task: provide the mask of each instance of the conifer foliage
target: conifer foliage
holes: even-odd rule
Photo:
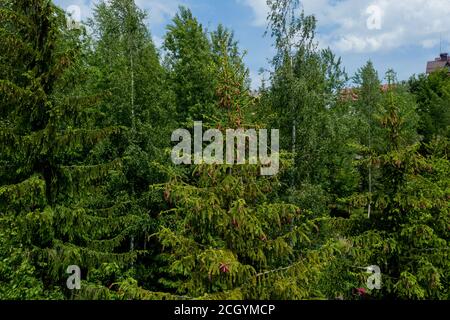
[[[3,0],[0,4],[0,200],[0,299],[183,299],[450,299],[450,197],[449,132],[450,78],[445,71],[411,78],[408,82],[399,82],[391,70],[382,81],[370,61],[350,79],[331,49],[319,49],[315,36],[317,19],[304,13],[299,0],[268,0],[268,30],[276,50],[270,75],[256,94],[252,90],[245,55],[232,30],[221,25],[209,32],[189,8],[181,6],[166,30],[161,49],[155,45],[147,22],[154,17],[140,9],[134,0],[98,1],[89,20],[76,29],[67,24],[65,12],[48,0]],[[280,150],[267,151],[280,157],[280,172],[272,176],[261,175],[263,161],[221,164],[204,161],[178,165],[171,161],[171,133],[181,127],[189,131],[194,121],[202,121],[205,129],[218,129],[224,139],[224,153],[239,150],[234,140],[231,148],[226,148],[226,129],[261,130],[280,130]],[[81,268],[80,289],[68,287],[68,270]],[[380,271],[377,287],[367,269]]]
[[[78,31],[67,30],[65,14],[48,1],[33,1],[32,5],[25,2],[12,1],[2,8],[2,14],[7,21],[2,30],[2,45],[11,49],[2,54],[2,62],[10,68],[2,76],[1,160],[2,164],[0,198],[2,241],[2,283],[6,283],[5,297],[16,298],[62,297],[65,292],[66,267],[77,264],[84,271],[94,271],[103,264],[112,263],[119,267],[128,266],[136,259],[136,253],[121,249],[122,242],[138,219],[135,215],[123,215],[127,205],[98,195],[103,194],[102,183],[108,176],[120,174],[121,158],[98,162],[91,160],[92,150],[103,139],[121,133],[121,127],[93,127],[83,121],[93,110],[97,98],[82,90],[78,82],[86,71],[80,58],[83,49],[82,36]]]
[[[163,283],[179,295],[197,298],[247,299],[270,298],[297,298],[306,297],[305,289],[298,285],[301,276],[294,272],[286,274],[285,270],[299,268],[299,249],[304,242],[309,242],[311,231],[314,226],[313,222],[305,219],[301,209],[296,206],[276,201],[277,183],[276,179],[260,177],[258,166],[207,165],[203,164],[193,167],[191,177],[174,176],[164,187],[164,197],[171,205],[171,209],[161,213],[160,218],[166,221],[156,235],[163,246],[163,252],[170,264],[167,277],[163,278]],[[228,114],[227,128],[245,128],[244,116],[247,107],[252,103],[248,91],[243,91],[245,75],[233,67],[224,42],[222,48],[220,59],[220,71],[217,90],[217,109]]]
[[[373,193],[355,194],[350,201],[355,210],[350,220],[350,236],[355,261],[362,265],[372,262],[385,270],[383,274],[384,279],[382,291],[373,293],[377,295],[394,296],[407,299],[448,299],[449,249],[448,245],[450,220],[449,221],[448,192],[449,185],[448,174],[449,160],[434,156],[424,156],[419,153],[420,145],[417,141],[414,125],[417,121],[414,105],[395,81],[395,75],[390,71],[387,75],[389,89],[381,100],[377,124],[385,142],[379,150],[369,149],[370,157],[362,161],[370,163],[377,173],[377,182]],[[373,203],[373,214],[367,219],[362,218],[369,202]],[[436,148],[430,144],[429,148]]]

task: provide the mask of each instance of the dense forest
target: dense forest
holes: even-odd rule
[[[167,27],[162,48],[155,47],[147,21],[153,17],[130,0],[98,1],[91,18],[75,29],[67,21],[67,14],[49,0],[4,0],[0,1],[0,273],[0,299],[109,299],[113,300],[182,299],[450,299],[450,168],[449,164],[450,80],[447,70],[412,77],[407,81],[398,81],[394,69],[380,76],[369,60],[355,75],[347,75],[339,58],[329,49],[320,49],[315,38],[317,19],[300,11],[298,0],[268,0],[267,36],[272,38],[276,51],[269,76],[257,91],[252,90],[244,52],[230,30],[221,25],[208,31],[187,8],[181,6]],[[224,132],[227,128],[280,129],[280,170],[276,176],[263,176],[259,169],[263,164],[209,164],[175,165],[171,160],[171,133],[180,127],[192,131],[195,121]],[[72,290],[67,285],[69,266],[80,266],[81,286]],[[373,286],[374,272],[378,267],[382,282]]]

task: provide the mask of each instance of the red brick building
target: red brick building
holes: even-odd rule
[[[429,74],[435,71],[445,68],[447,68],[447,69],[450,75],[450,56],[446,53],[441,53],[440,56],[433,61],[428,61],[427,66],[426,73]]]

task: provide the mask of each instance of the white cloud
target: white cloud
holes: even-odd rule
[[[422,47],[427,49],[432,48],[438,46],[440,41],[437,39],[426,39],[421,42],[421,45]]]
[[[75,17],[73,16],[74,19],[78,20],[78,18],[82,20],[86,20],[86,19],[91,17],[92,15],[92,10],[94,6],[93,1],[87,0],[58,0],[60,1],[56,1],[56,2],[63,10],[72,14],[75,13],[73,8],[78,8],[80,16],[79,17]]]
[[[312,0],[303,0],[302,3],[306,13],[316,15],[320,32],[319,37],[322,46],[328,46],[339,52],[352,52],[361,53],[387,51],[411,45],[417,45],[428,48],[438,45],[440,32],[444,40],[450,41],[450,27],[448,23],[450,15],[450,0]],[[253,25],[264,26],[268,10],[266,0],[238,0],[238,2],[251,7],[254,13]]]
[[[149,21],[151,25],[156,25],[164,23],[169,19],[170,19],[175,15],[177,11],[179,6],[183,4],[183,2],[179,0],[136,0],[136,4],[141,8],[147,10],[149,13]]]
[[[254,14],[252,25],[257,26],[265,26],[266,24],[266,20],[268,12],[268,8],[266,2],[266,0],[237,0],[237,2],[242,4],[251,8]]]
[[[165,23],[174,16],[178,9],[178,6],[183,4],[185,0],[135,0],[136,4],[142,9],[147,10],[149,14],[149,23],[152,25],[157,25]],[[99,3],[99,0],[55,0],[55,3],[65,10],[71,6],[76,6],[80,8],[81,20],[84,20],[92,16],[92,12],[95,4]]]

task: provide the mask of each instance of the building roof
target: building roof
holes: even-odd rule
[[[341,90],[341,99],[345,101],[357,101],[358,99],[358,95],[355,88],[345,88]]]
[[[343,88],[341,91],[341,100],[346,101],[356,101],[359,99],[358,94],[359,88],[357,87],[352,88],[346,87],[348,88]],[[382,92],[386,92],[391,88],[395,88],[395,84],[381,84],[380,87],[380,91]]]
[[[446,67],[449,67],[449,73],[450,71],[450,55],[449,57],[447,53],[442,53],[439,58],[437,58],[433,61],[429,61],[427,64],[427,66],[426,73],[429,74],[435,71],[442,69]]]

